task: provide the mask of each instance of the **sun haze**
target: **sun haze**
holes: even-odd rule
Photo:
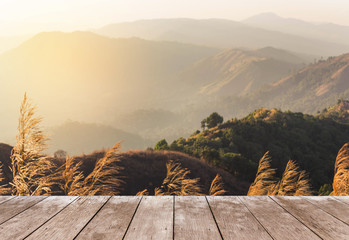
[[[72,1],[66,0],[2,0],[0,3],[0,36],[34,34],[43,31],[50,31],[57,30],[64,31],[83,30],[100,27],[104,25],[117,22],[130,21],[141,19],[168,18],[221,18],[239,21],[262,12],[273,12],[284,17],[301,19],[314,22],[330,22],[343,25],[349,25],[349,18],[347,12],[349,8],[349,2],[345,0],[335,0],[331,1],[319,0],[310,0],[304,1],[298,0],[290,1],[268,0],[247,0],[243,1],[231,0],[204,1],[200,0],[178,0],[174,1],[168,0],[131,0],[127,1],[117,0],[76,0]]]

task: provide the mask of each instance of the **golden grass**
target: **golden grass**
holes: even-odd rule
[[[45,195],[51,192],[52,180],[49,176],[52,170],[53,166],[52,162],[45,156],[41,152],[46,149],[46,144],[47,138],[39,128],[41,118],[35,116],[35,106],[32,106],[25,93],[20,109],[20,114],[18,128],[17,142],[12,151],[11,155],[13,180],[10,184],[11,186],[13,195]]]
[[[287,164],[284,172],[281,179],[277,185],[278,186],[274,191],[272,195],[287,196],[296,196],[311,195],[312,193],[309,179],[305,171],[301,171],[295,161],[291,160],[290,159]]]
[[[201,188],[199,184],[199,178],[191,179],[187,176],[191,173],[188,169],[184,168],[183,169],[179,163],[174,163],[173,161],[169,161],[166,165],[167,170],[167,174],[160,188],[155,188],[154,192],[155,192],[154,196],[158,196],[173,195],[178,196],[197,195],[201,195]]]
[[[144,190],[137,193],[136,196],[148,196],[149,194],[148,190],[146,189],[144,189]]]
[[[308,176],[305,171],[301,171],[295,161],[289,160],[281,178],[278,182],[275,176],[276,170],[271,168],[271,159],[267,152],[260,160],[258,169],[257,174],[255,180],[251,185],[247,195],[250,196],[268,195],[289,196],[298,196],[311,195],[312,193],[310,182]]]
[[[349,195],[349,143],[347,143],[339,150],[335,163],[334,173],[333,186],[333,191],[330,195],[341,196]]]
[[[271,157],[269,156],[269,152],[266,152],[262,158],[260,159],[258,168],[255,180],[254,181],[251,185],[249,189],[247,194],[248,196],[269,195],[270,189],[275,186],[276,180],[275,181],[275,176],[276,170],[271,168]]]
[[[81,163],[74,163],[74,158],[67,158],[62,173],[63,182],[65,182],[60,186],[66,195],[77,195],[82,196],[89,195],[87,196],[98,195],[115,195],[119,194],[120,188],[123,182],[120,178],[119,174],[121,169],[117,164],[119,161],[118,151],[120,150],[120,143],[117,143],[109,150],[105,153],[104,157],[98,159],[94,166],[93,170],[88,176],[84,177],[81,171],[79,170]]]
[[[224,195],[227,192],[224,189],[224,185],[222,177],[221,177],[218,173],[212,182],[209,191],[209,195],[212,196]]]

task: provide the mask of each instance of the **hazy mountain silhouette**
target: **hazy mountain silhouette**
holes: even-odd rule
[[[242,22],[251,26],[262,28],[268,30],[283,32],[284,33],[297,35],[312,39],[321,39],[325,41],[330,42],[341,44],[349,45],[348,41],[349,37],[349,26],[346,26],[329,23],[312,23],[292,18],[284,18],[277,15],[273,13],[263,13],[250,17]]]
[[[122,150],[126,151],[130,149],[143,149],[152,144],[137,135],[125,132],[125,131],[108,126],[98,124],[75,122],[77,121],[68,121],[60,125],[49,129],[50,137],[48,153],[49,151],[52,155],[57,150],[61,149],[67,152],[71,155],[76,154],[87,153],[104,148],[105,149],[112,147],[117,141],[122,141]]]
[[[318,56],[328,56],[341,54],[349,51],[349,46],[346,42],[341,44],[329,42],[321,38],[309,38],[302,35],[300,36],[295,35],[290,32],[280,32],[268,30],[251,26],[242,22],[220,19],[205,19],[201,20],[193,19],[153,19],[149,20],[142,20],[130,22],[111,24],[99,29],[93,30],[97,33],[113,37],[139,37],[154,40],[167,40],[225,48],[237,48],[241,47],[256,48],[262,48],[268,46],[285,49],[296,52],[311,54]]]

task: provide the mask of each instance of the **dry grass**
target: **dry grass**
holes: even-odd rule
[[[13,178],[12,182],[10,183],[13,195],[48,195],[51,191],[52,181],[50,175],[54,166],[50,160],[40,152],[46,149],[46,144],[47,138],[39,128],[41,118],[35,116],[35,106],[32,106],[25,93],[24,99],[20,108],[20,114],[18,128],[17,143],[14,147],[11,155],[12,167],[11,167]]]
[[[251,185],[249,191],[247,195],[252,196],[267,195],[290,196],[298,196],[311,195],[312,193],[310,182],[308,176],[305,171],[301,171],[295,161],[290,160],[287,164],[280,181],[276,181],[276,177],[275,176],[276,170],[271,168],[271,159],[267,152],[260,160],[258,169],[255,181]]]
[[[349,195],[349,143],[347,143],[339,150],[335,163],[334,173],[333,186],[333,191],[330,195],[340,196]]]
[[[182,168],[179,163],[175,163],[172,161],[170,161],[166,164],[167,172],[166,178],[163,181],[161,188],[155,188],[155,195],[158,196],[173,195],[178,196],[197,195],[201,195],[201,188],[199,184],[199,178],[191,179],[187,176],[191,173],[188,169]]]
[[[284,172],[280,181],[279,182],[271,195],[288,196],[296,196],[311,195],[312,193],[310,183],[307,175],[305,171],[301,171],[295,161],[290,160],[288,162]]]
[[[65,164],[61,167],[63,168],[60,174],[61,177],[63,181],[60,185],[60,187],[64,192],[65,195],[74,195],[79,189],[83,187],[82,185],[82,181],[84,177],[81,171],[80,170],[81,162],[77,162],[77,163],[74,162],[74,158],[72,157],[67,156],[66,159]]]
[[[209,195],[212,196],[224,195],[227,192],[224,189],[224,185],[222,177],[218,174],[217,174],[213,181],[212,181],[209,192]]]
[[[120,188],[123,183],[119,176],[121,168],[117,164],[119,161],[118,151],[120,150],[120,143],[118,143],[105,153],[104,157],[97,160],[91,173],[84,177],[83,173],[80,170],[81,162],[75,163],[73,158],[67,158],[62,173],[63,184],[60,185],[66,196],[67,195],[77,195],[82,196],[89,195],[87,196],[98,195],[115,195],[119,194]]]
[[[271,168],[271,157],[269,156],[269,152],[266,152],[262,158],[260,159],[258,168],[255,180],[254,181],[251,185],[247,194],[248,196],[269,195],[268,193],[272,191],[270,189],[274,187],[276,182],[275,177],[276,170]]]
[[[149,194],[148,190],[146,189],[144,189],[144,190],[137,193],[136,196],[148,196]]]

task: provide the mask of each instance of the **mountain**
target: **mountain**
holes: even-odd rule
[[[349,33],[349,26],[346,26],[329,23],[312,23],[296,19],[290,18],[284,18],[277,15],[273,13],[263,13],[250,17],[242,22],[250,26],[261,28],[268,30],[281,32],[300,36],[312,39],[323,39],[324,41],[348,45]]]
[[[148,41],[136,38],[122,39],[114,39],[87,32],[64,33],[60,32],[50,32],[38,34],[18,47],[0,55],[0,111],[3,117],[0,122],[7,136],[15,136],[16,117],[21,100],[25,91],[39,106],[39,114],[45,117],[46,125],[57,125],[69,118],[79,121],[98,122],[106,122],[120,114],[143,108],[167,108],[177,106],[181,98],[181,94],[178,90],[177,74],[183,69],[194,62],[218,52],[220,50],[214,48],[171,42]]]
[[[317,56],[327,56],[338,55],[349,51],[349,47],[348,43],[337,43],[327,42],[320,38],[315,39],[283,32],[273,31],[251,26],[245,23],[221,19],[151,19],[149,20],[141,20],[133,22],[128,22],[112,24],[106,26],[99,29],[94,30],[95,33],[113,37],[138,37],[153,40],[160,40],[175,41],[224,48],[236,48],[245,47],[255,49],[270,46],[296,52],[305,53]]]
[[[66,151],[70,155],[86,153],[91,152],[97,149],[106,149],[112,147],[117,142],[122,141],[122,150],[126,151],[130,149],[145,149],[150,143],[138,135],[129,133],[112,127],[98,124],[75,122],[77,121],[68,121],[60,125],[49,129],[50,142],[48,142],[49,146],[48,152],[52,154],[59,149]]]
[[[345,54],[337,57],[331,57],[326,60],[321,60],[302,69],[297,72],[286,77],[272,84],[268,88],[257,92],[248,96],[251,106],[262,105],[266,107],[273,107],[315,114],[317,111],[329,106],[340,98],[349,99],[349,84],[348,80],[349,76],[349,54]]]
[[[278,169],[281,174],[288,160],[295,160],[301,167],[309,173],[314,189],[318,190],[322,185],[331,183],[333,176],[333,168],[337,153],[344,143],[349,142],[349,125],[340,123],[330,118],[322,118],[300,113],[296,113],[288,111],[284,112],[276,109],[269,109],[261,108],[240,119],[231,119],[216,127],[202,131],[198,131],[188,138],[180,138],[176,140],[169,145],[169,149],[175,151],[180,151],[201,159],[215,166],[226,170],[239,179],[243,179],[252,182],[256,173],[259,159],[269,150],[272,158],[273,167]]]
[[[279,80],[305,65],[306,60],[286,51],[269,47],[256,50],[249,50],[235,49],[227,50],[201,60],[193,64],[184,71],[181,76],[186,83],[199,89],[199,94],[221,96],[238,95],[242,95],[260,88],[262,86]]]
[[[26,36],[0,36],[0,54],[7,51],[17,47],[25,41],[29,39],[32,36],[28,36],[24,35]]]

